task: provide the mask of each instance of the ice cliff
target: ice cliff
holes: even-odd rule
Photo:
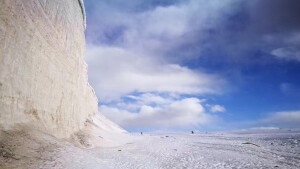
[[[108,135],[108,133],[121,133],[125,131],[98,114],[98,102],[93,90],[88,83],[87,70],[87,66],[85,62],[85,14],[82,0],[0,0],[0,11],[0,129],[6,131],[12,130],[16,128],[33,128],[54,136],[57,138],[68,138],[73,137],[81,142],[87,139],[81,137],[98,137],[97,134]]]

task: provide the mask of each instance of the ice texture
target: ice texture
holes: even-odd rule
[[[239,168],[243,169],[264,168],[273,168],[296,169],[300,168],[300,132],[295,132],[283,131],[274,133],[273,131],[262,133],[197,133],[193,134],[185,133],[154,133],[132,134],[122,145],[87,149],[83,149],[75,146],[66,141],[58,140],[50,136],[38,134],[38,136],[23,136],[23,143],[27,146],[18,145],[20,136],[14,137],[12,134],[7,138],[11,140],[5,144],[15,145],[11,151],[4,147],[6,154],[5,158],[0,158],[0,163],[9,168],[49,168],[86,169],[169,169],[193,168],[191,169],[212,169]],[[105,133],[99,133],[99,136],[106,138]],[[117,141],[124,140],[124,136]]]
[[[60,138],[69,138],[73,133],[83,129],[86,121],[92,121],[94,117],[98,112],[98,101],[93,90],[88,83],[87,66],[85,62],[85,14],[82,0],[2,0],[0,7],[0,129],[7,130],[12,130],[15,128],[26,126],[41,130]]]

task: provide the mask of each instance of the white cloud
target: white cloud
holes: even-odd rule
[[[203,73],[198,71],[194,71],[186,67],[183,67],[177,64],[166,63],[165,61],[157,59],[157,58],[141,54],[134,53],[122,48],[112,47],[92,46],[88,46],[87,55],[88,55],[87,60],[89,67],[89,81],[95,90],[99,100],[105,102],[115,100],[134,92],[154,92],[180,94],[208,94],[206,93],[218,94],[222,92],[221,87],[225,82],[222,78],[216,75]]]
[[[139,97],[135,96],[127,96],[132,98],[143,103],[144,104],[159,104],[159,105],[163,104],[167,104],[172,102],[174,100],[170,99],[173,97],[169,98],[167,98],[160,96],[156,94],[149,93],[145,93],[143,94]]]
[[[257,122],[258,124],[262,124],[276,126],[283,127],[300,128],[300,111],[284,111],[282,112],[278,112],[270,114],[265,118]]]
[[[106,104],[99,107],[99,111],[119,124],[124,127],[182,127],[195,125],[208,124],[217,119],[212,115],[206,114],[200,100],[192,97],[207,94],[221,94],[226,82],[222,77],[214,74],[210,74],[197,70],[193,70],[180,64],[180,59],[173,59],[177,57],[170,53],[177,51],[179,46],[190,43],[203,38],[201,32],[216,26],[224,15],[232,10],[224,7],[236,0],[213,0],[209,1],[201,0],[190,0],[173,5],[157,7],[138,12],[128,11],[120,9],[116,9],[107,3],[99,1],[95,11],[90,16],[94,22],[88,25],[87,42],[88,40],[87,53],[87,60],[89,72],[89,81],[94,89],[101,104]],[[197,49],[189,51],[193,54]],[[132,100],[129,102],[125,100]]]
[[[271,49],[271,54],[275,56],[279,59],[294,61],[300,61],[300,52],[299,48],[300,40],[300,32],[294,32],[286,35],[285,33],[283,36],[270,36],[272,35],[267,36],[267,42],[273,42],[280,41],[282,45],[281,47],[278,47],[272,50]]]
[[[145,30],[143,30],[144,34],[149,36],[166,36],[170,38],[171,37],[178,37],[182,35],[187,32],[189,27],[188,25],[189,13],[185,8],[177,6],[171,6],[167,7],[158,7],[152,11],[147,12],[140,16],[143,18],[143,25],[144,23]]]
[[[197,43],[196,41],[203,40],[208,37],[206,31],[219,26],[222,26],[222,20],[224,19],[224,15],[228,15],[232,11],[231,8],[234,0],[224,0],[221,2],[218,0],[212,0],[208,1],[202,0],[190,0],[179,4],[162,7],[158,7],[152,10],[142,13],[135,18],[139,22],[131,26],[125,33],[123,39],[127,46],[135,50],[143,50],[156,55],[161,56],[160,54],[171,53],[185,45]],[[187,53],[198,53],[201,49],[202,45],[198,47],[194,47]],[[187,57],[193,57],[192,55]]]
[[[167,6],[158,6],[154,8],[142,9],[137,12],[136,9],[132,9],[132,11],[124,10],[114,7],[109,3],[101,2],[96,6],[94,11],[90,16],[94,22],[88,26],[88,34],[87,38],[88,42],[99,42],[104,43],[111,40],[114,45],[135,51],[150,53],[156,55],[153,57],[159,57],[164,56],[165,53],[172,52],[182,45],[191,44],[201,39],[204,39],[208,36],[203,32],[222,25],[222,22],[226,16],[233,12],[232,8],[234,8],[237,0],[224,0],[220,2],[219,0],[212,0],[208,1],[204,0],[190,0]],[[191,53],[198,52],[198,48],[191,51]],[[128,4],[136,2],[128,2]]]
[[[209,108],[210,106],[210,111],[214,113],[219,112],[226,112],[226,110],[224,106],[218,105],[210,105]]]
[[[133,92],[151,92],[166,93],[179,96],[185,94],[193,95],[210,94],[220,94],[225,83],[221,77],[213,74],[209,74],[182,66],[171,58],[167,53],[176,50],[178,45],[187,43],[201,37],[195,38],[193,34],[202,30],[208,30],[220,23],[225,14],[230,13],[231,9],[226,7],[232,7],[234,0],[225,0],[221,2],[217,0],[206,1],[204,0],[191,0],[183,2],[179,2],[175,4],[167,6],[159,6],[135,12],[114,8],[110,3],[103,2],[99,2],[90,16],[94,21],[87,30],[88,32],[87,60],[89,71],[89,81],[95,90],[100,102],[110,102],[124,97]],[[104,45],[108,39],[112,41],[112,46]],[[127,3],[140,4],[139,0]]]
[[[300,50],[298,48],[294,47],[282,47],[284,48],[279,48],[272,50],[271,54],[272,54],[277,57],[281,59],[291,60],[300,61]]]
[[[136,113],[132,113],[125,110],[120,109],[103,105],[99,107],[99,111],[109,118],[123,127],[128,128],[161,128],[184,127],[190,127],[209,124],[216,121],[217,117],[210,115],[206,113],[204,108],[201,104],[201,100],[194,98],[187,98],[156,106],[145,105],[141,106],[140,111]]]

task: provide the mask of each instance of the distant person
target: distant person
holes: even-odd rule
[[[141,132],[141,135],[143,135],[143,132]]]
[[[191,134],[194,134],[194,131],[191,131]]]

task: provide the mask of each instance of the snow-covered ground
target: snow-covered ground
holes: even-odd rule
[[[19,167],[29,166],[32,168],[65,168],[80,169],[84,168],[91,169],[101,168],[105,169],[116,168],[128,169],[133,168],[147,168],[151,169],[162,168],[202,168],[206,169],[213,168],[293,168],[300,168],[300,132],[285,131],[277,130],[275,131],[266,131],[219,133],[197,133],[193,134],[185,133],[154,133],[140,135],[138,134],[132,134],[133,138],[124,145],[116,147],[107,147],[88,149],[82,149],[74,146],[64,141],[53,140],[49,143],[48,148],[36,148],[36,150],[43,151],[35,160],[27,155],[21,155],[10,160],[10,166]],[[25,161],[21,158],[27,158],[27,162],[30,161],[31,165],[24,165]],[[49,145],[55,146],[50,150]],[[3,163],[0,167],[5,168]]]
[[[129,143],[120,147],[105,149],[100,149],[90,150],[94,157],[104,160],[101,164],[107,168],[189,168],[202,168],[206,169],[211,168],[294,168],[300,168],[300,133],[276,133],[269,134],[265,133],[257,134],[224,134],[221,133],[217,134],[150,134],[135,142]]]

